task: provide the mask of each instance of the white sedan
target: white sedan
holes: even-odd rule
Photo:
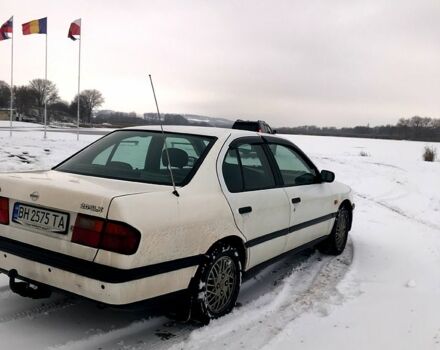
[[[143,127],[118,130],[105,136],[48,171],[5,173],[0,175],[0,270],[9,275],[11,289],[21,295],[35,298],[48,296],[51,289],[59,289],[111,305],[126,305],[158,297],[171,296],[183,293],[189,301],[193,317],[204,321],[221,316],[231,311],[237,299],[243,274],[260,264],[288,252],[316,246],[325,253],[340,254],[344,249],[352,221],[353,203],[349,186],[334,182],[334,173],[324,170],[320,171],[300,149],[284,138],[247,131],[215,128],[166,126],[164,134],[157,127]]]

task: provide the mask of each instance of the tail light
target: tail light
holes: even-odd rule
[[[0,197],[0,224],[7,225],[9,225],[9,199],[4,197]]]
[[[105,220],[103,219],[81,214],[78,214],[73,230],[72,242],[91,247],[119,253],[126,255],[130,255],[136,252],[140,242],[140,232],[127,224],[119,222]]]
[[[103,219],[97,218],[90,216],[79,214],[76,219],[73,231],[72,241],[79,244],[88,246],[98,248],[101,239],[101,235],[105,222]]]
[[[139,245],[140,239],[140,233],[129,225],[123,223],[108,221],[105,226],[105,228],[101,238],[100,248],[106,250],[116,252],[127,255],[130,255],[135,253]]]

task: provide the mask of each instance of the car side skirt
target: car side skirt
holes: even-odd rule
[[[259,244],[264,243],[268,241],[300,230],[332,219],[336,217],[337,213],[331,213],[305,222],[280,230],[270,233],[264,235],[248,241],[245,244],[246,248],[250,248]]]
[[[244,272],[243,279],[244,281],[249,279],[253,277],[266,267],[288,256],[297,254],[307,249],[312,249],[321,242],[328,238],[327,234],[326,236],[320,237],[314,240],[283,253],[271,259],[254,266],[248,270]]]

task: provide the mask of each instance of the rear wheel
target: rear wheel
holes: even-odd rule
[[[318,246],[318,248],[321,252],[326,254],[337,255],[341,254],[344,250],[346,245],[350,223],[350,212],[345,206],[339,209],[336,217],[335,222],[330,235],[321,243]]]
[[[192,317],[204,323],[208,323],[210,319],[218,318],[230,312],[235,305],[238,295],[241,283],[241,266],[238,249],[228,244],[219,244],[210,251],[204,264],[200,266],[196,276],[194,289]]]

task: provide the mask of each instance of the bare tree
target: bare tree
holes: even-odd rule
[[[418,116],[415,116],[410,119],[410,126],[417,128],[421,126],[422,124],[422,117]]]
[[[10,87],[6,82],[2,81],[0,81],[0,108],[9,108],[10,106]]]
[[[91,123],[91,120],[93,112],[96,108],[101,106],[104,102],[104,99],[100,91],[93,89],[88,90],[81,91],[80,98],[80,113],[84,122]],[[77,107],[78,95],[76,95],[71,105],[71,110]]]
[[[401,117],[398,121],[397,126],[400,127],[406,127],[410,126],[410,119],[402,118]]]
[[[86,108],[86,104],[87,104],[85,96],[81,94],[80,97],[80,117],[82,122],[86,122],[86,116],[88,112]],[[71,115],[76,117],[77,115],[78,101],[78,95],[76,95],[74,99],[71,103],[69,109],[70,109],[70,113]]]
[[[35,95],[35,104],[39,111],[40,118],[42,118],[43,113],[43,109],[45,104],[50,105],[58,101],[59,99],[58,90],[55,84],[49,80],[39,79],[34,79],[30,81],[29,86],[33,91]]]
[[[29,114],[30,110],[35,104],[36,98],[35,91],[28,86],[19,86],[14,88],[14,107],[18,113],[24,115]]]
[[[52,120],[56,120],[65,121],[71,122],[72,116],[70,112],[70,107],[68,102],[61,100],[51,104],[48,108],[48,113],[49,113]]]
[[[431,124],[431,125],[433,128],[437,128],[440,129],[440,119],[432,119]]]

